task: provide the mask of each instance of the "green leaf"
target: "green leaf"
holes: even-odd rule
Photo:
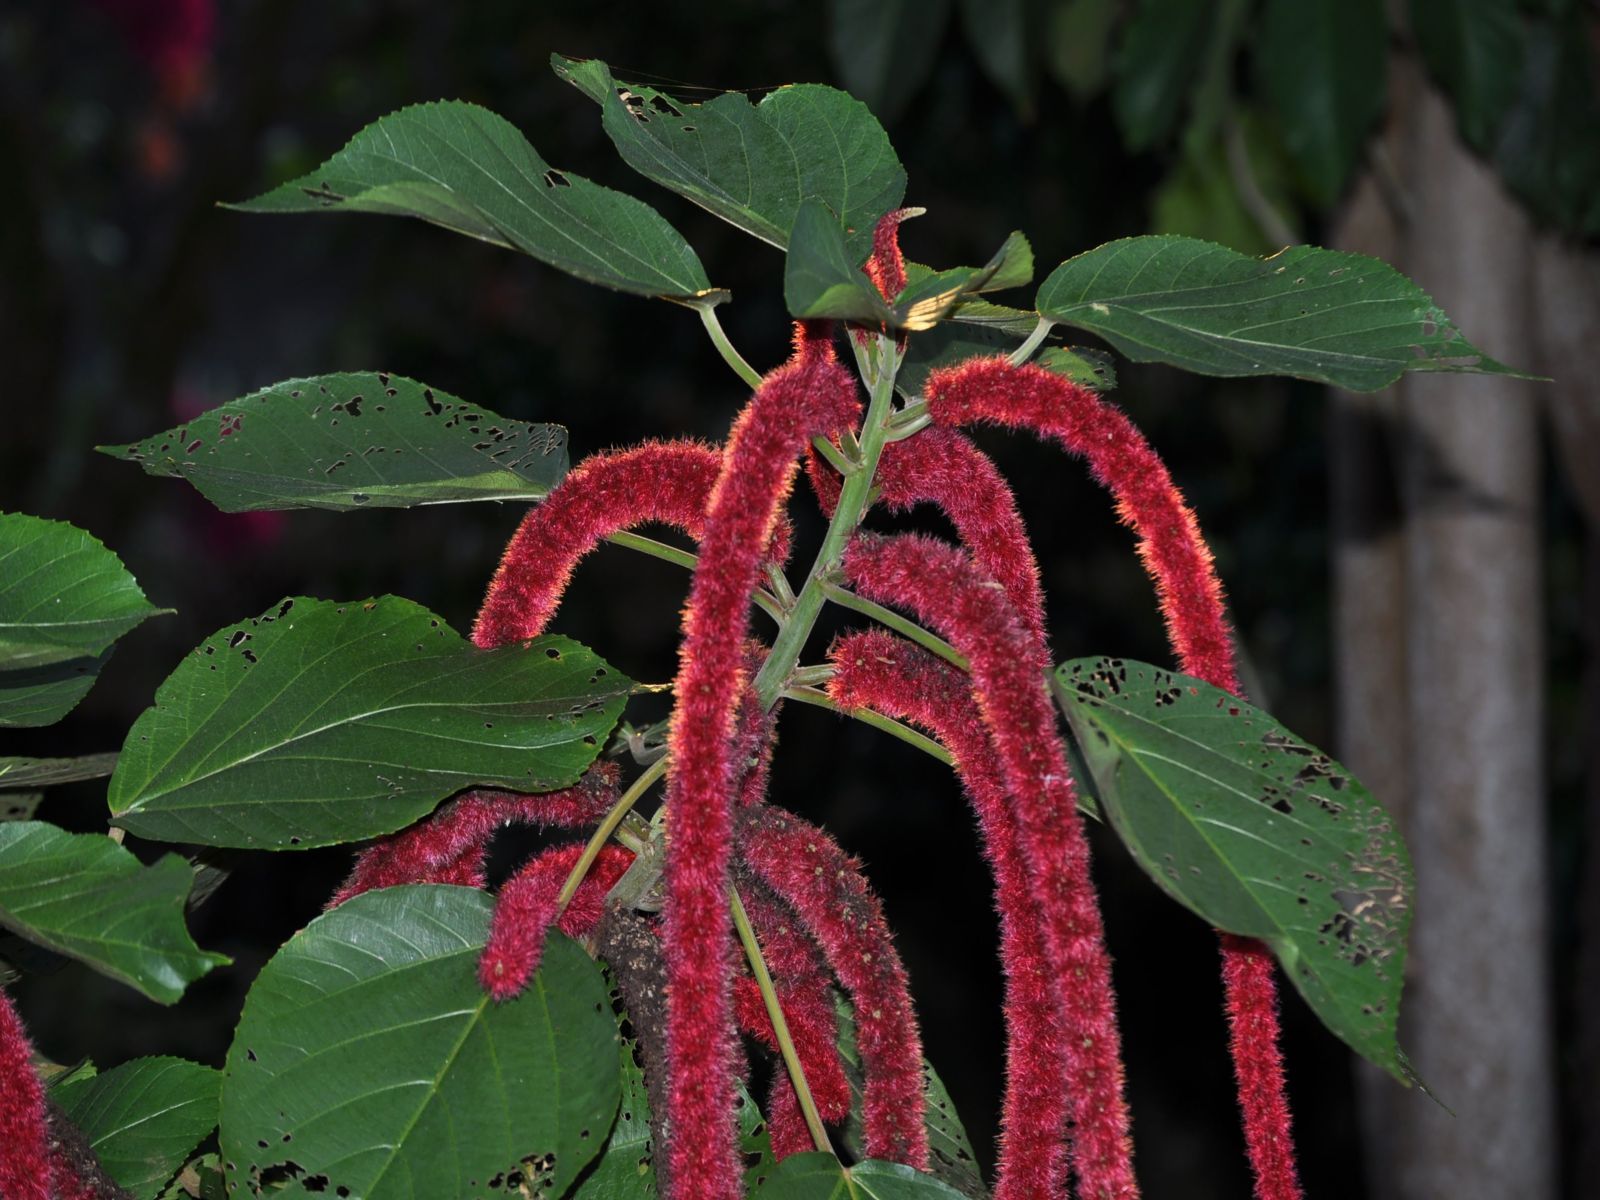
[[[107,1173],[138,1200],[151,1200],[184,1164],[190,1151],[217,1126],[221,1075],[216,1070],[175,1057],[151,1057],[132,1060],[87,1079],[66,1083],[51,1090],[51,1098],[86,1136]]]
[[[963,27],[968,41],[980,65],[992,83],[1009,98],[1018,112],[1026,115],[1032,112],[1032,88],[1030,76],[1030,6],[1028,0],[961,0],[960,7]]]
[[[209,1200],[232,1200],[227,1193],[219,1156],[215,1153],[206,1153],[197,1156],[184,1165],[169,1185],[160,1195],[160,1200]]]
[[[490,111],[468,103],[449,101],[408,106],[367,126],[317,170],[231,208],[252,212],[359,211],[416,217],[493,244],[519,251],[586,281],[640,295],[678,300],[698,299],[711,289],[697,255],[680,234],[646,203],[578,176],[551,168],[513,125]]]
[[[89,533],[67,523],[12,513],[0,513],[0,727],[49,725],[69,712],[90,689],[114,642],[149,617],[170,611],[152,607],[118,557]]]
[[[1112,103],[1113,113],[1128,149],[1136,151],[1147,149],[1165,138],[1175,126],[1204,59],[1196,50],[1208,43],[1212,6],[1187,0],[1141,0],[1125,30],[1116,56]]]
[[[1118,0],[1055,0],[1049,15],[1046,36],[1046,63],[1054,80],[1075,99],[1081,103],[1100,91],[1104,84],[1111,60],[1110,39],[1119,8]]]
[[[114,752],[71,758],[56,758],[40,759],[21,757],[0,757],[0,788],[27,788],[90,780],[110,775],[114,769],[118,757]]]
[[[1113,360],[1105,353],[1087,348],[1047,347],[1033,359],[1035,364],[1085,387],[1102,392],[1114,390],[1116,386],[1116,374]]]
[[[1034,262],[1031,246],[1023,234],[1013,231],[984,267],[961,267],[934,272],[924,267],[913,281],[908,271],[908,283],[894,301],[894,319],[898,327],[913,331],[924,331],[957,312],[967,302],[982,293],[1023,286],[1032,281]]]
[[[1096,780],[1102,809],[1140,866],[1164,891],[1212,925],[1266,942],[1320,1020],[1355,1050],[1407,1083],[1412,1081],[1395,1039],[1411,912],[1412,874],[1405,847],[1392,821],[1363,785],[1338,764],[1288,731],[1269,715],[1199,680],[1126,659],[1075,659],[1056,669],[1055,694]]]
[[[810,1152],[790,1156],[780,1163],[753,1195],[758,1200],[959,1200],[963,1194],[936,1179],[904,1165],[869,1159],[847,1169],[831,1154]]]
[[[892,123],[902,115],[911,98],[924,86],[932,70],[949,17],[950,0],[830,0],[829,52],[848,91],[863,100],[885,123]]]
[[[562,426],[511,420],[404,377],[381,373],[338,374],[285,381],[222,405],[178,427],[136,443],[99,448],[105,453],[137,463],[150,475],[186,478],[209,500],[224,512],[302,508],[347,510],[485,500],[532,500],[542,498],[565,475],[568,465],[566,429]]]
[[[1203,374],[1223,376],[1288,375],[1358,391],[1373,391],[1391,383],[1406,371],[1453,371],[1521,375],[1472,347],[1426,293],[1390,266],[1369,257],[1306,246],[1291,247],[1263,261],[1191,237],[1151,236],[1116,240],[1064,262],[1045,282],[1038,295],[1039,312],[1049,319],[1093,331],[1133,361],[1166,363]]]
[[[258,617],[219,631],[191,653],[158,690],[155,703],[131,728],[108,793],[115,823],[143,837],[237,847],[305,848],[373,837],[406,826],[461,788],[479,785],[535,792],[570,785],[589,765],[619,716],[631,683],[587,649],[563,637],[547,637],[490,651],[473,647],[428,610],[406,599],[390,596],[350,604],[290,598]]]
[[[37,820],[0,822],[0,924],[29,941],[81,961],[98,972],[126,983],[163,1005],[179,1000],[188,984],[230,959],[199,950],[184,925],[185,904],[194,877],[188,862],[171,854],[143,867],[133,854],[102,834],[73,834]]]
[[[873,322],[891,322],[895,316],[874,285],[860,269],[862,261],[852,256],[837,218],[820,200],[806,200],[799,208],[790,239],[784,277],[785,300],[791,315],[797,318],[827,318]]]
[[[1410,28],[1425,63],[1452,99],[1464,137],[1478,151],[1492,151],[1501,124],[1516,99],[1526,48],[1523,23],[1515,0],[1410,0]]]
[[[843,91],[819,85],[792,85],[772,91],[757,106],[739,92],[722,93],[702,103],[689,103],[642,84],[614,80],[605,62],[551,56],[556,73],[601,105],[603,127],[629,166],[750,234],[785,249],[801,201],[817,198],[838,214],[849,231],[847,241],[854,256],[866,257],[877,217],[900,206],[907,178],[883,129],[866,106]]]
[[[472,1196],[496,1192],[561,1196],[599,1150],[619,1104],[618,1074],[595,1066],[616,1061],[617,1032],[600,967],[571,940],[555,932],[546,943],[541,969],[521,995],[497,1004],[478,985],[475,966],[485,940],[494,900],[475,888],[408,886],[364,893],[314,920],[266,964],[249,992],[226,1062],[221,1099],[221,1147],[231,1193],[251,1194],[277,1181],[291,1194],[347,1195],[369,1199]]]
[[[1297,161],[1317,202],[1327,207],[1336,201],[1363,151],[1367,134],[1385,108],[1388,35],[1382,0],[1267,0],[1254,60],[1266,97],[1281,119],[1285,144],[1291,156]]]
[[[990,1193],[982,1178],[971,1143],[948,1092],[930,1062],[923,1060],[923,1092],[929,1149],[929,1173],[968,1200],[986,1200]],[[865,1154],[864,1105],[864,1071],[857,1047],[854,1014],[850,1002],[836,991],[834,998],[838,1032],[837,1044],[851,1091],[851,1109],[841,1132],[842,1144],[852,1157],[861,1158]]]

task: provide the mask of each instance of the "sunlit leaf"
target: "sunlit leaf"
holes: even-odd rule
[[[797,318],[827,318],[873,322],[890,322],[894,315],[874,285],[861,270],[861,262],[852,256],[837,218],[819,201],[809,200],[801,205],[791,235],[785,266],[784,285],[785,300],[791,315]]]

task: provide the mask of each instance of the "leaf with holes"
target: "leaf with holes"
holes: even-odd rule
[[[865,1160],[846,1169],[833,1154],[811,1152],[793,1155],[783,1160],[753,1194],[754,1200],[961,1200],[962,1194],[939,1180],[905,1165],[877,1160]]]
[[[223,1072],[220,1146],[231,1193],[251,1194],[287,1184],[290,1191],[377,1199],[479,1195],[503,1189],[509,1194],[562,1195],[601,1148],[619,1102],[619,1074],[594,1067],[617,1060],[617,1031],[600,968],[574,941],[552,932],[539,971],[516,999],[496,1003],[477,985],[476,964],[486,939],[494,899],[478,890],[449,886],[407,886],[364,893],[314,920],[271,958],[250,989]]]
[[[403,828],[455,792],[477,784],[533,793],[567,786],[589,766],[619,717],[631,684],[585,647],[557,636],[488,651],[473,647],[428,610],[406,599],[388,597],[346,604],[295,597],[207,639],[172,673],[127,736],[108,794],[115,823],[143,837],[236,847],[302,848],[363,839]]]
[[[866,106],[845,92],[819,85],[792,85],[776,89],[756,105],[740,92],[727,92],[700,103],[688,103],[643,84],[614,80],[605,62],[551,56],[554,72],[601,105],[603,127],[626,162],[639,173],[693,201],[722,219],[775,246],[785,249],[801,201],[814,198],[826,204],[843,222],[852,254],[860,260],[868,253],[876,218],[901,204],[907,178],[885,133]]]
[[[86,695],[116,640],[150,617],[167,611],[151,606],[119,558],[89,533],[67,523],[12,513],[0,513],[0,726],[42,726],[60,719]]]
[[[105,453],[139,464],[150,475],[185,478],[219,509],[228,512],[298,508],[344,510],[484,500],[537,500],[564,477],[568,464],[565,427],[510,420],[409,379],[380,372],[340,374],[285,381],[223,405],[179,426],[137,443],[99,448]]]
[[[1428,295],[1395,269],[1373,258],[1307,246],[1291,247],[1263,261],[1196,238],[1146,235],[1112,242],[1062,263],[1044,282],[1037,299],[1042,317],[1095,332],[1133,361],[1167,363],[1197,373],[1222,376],[1289,375],[1361,392],[1385,387],[1407,371],[1461,371],[1526,377],[1476,350]]]
[[[81,961],[98,972],[126,983],[164,1005],[179,1000],[188,984],[230,959],[198,949],[184,925],[185,906],[193,879],[192,869],[182,858],[170,854],[145,867],[133,854],[102,834],[71,834],[50,824],[30,820],[0,821],[0,924],[26,940]]]
[[[89,1078],[68,1082],[51,1089],[51,1098],[86,1136],[107,1173],[138,1200],[151,1200],[180,1169],[191,1151],[217,1126],[220,1073],[202,1065],[171,1056],[134,1059]]]
[[[986,1200],[990,1193],[982,1178],[971,1143],[948,1092],[931,1064],[925,1059],[923,1063],[923,1090],[929,1149],[929,1173],[969,1200]],[[838,1047],[852,1095],[851,1109],[841,1133],[842,1143],[851,1155],[859,1158],[864,1155],[864,1074],[857,1047],[853,1009],[847,998],[836,992],[834,998],[838,1030]]]
[[[822,318],[889,323],[895,315],[860,267],[862,261],[850,251],[837,218],[821,201],[807,200],[800,206],[790,238],[784,276],[784,296],[790,314],[797,318]]]
[[[584,280],[634,294],[678,300],[700,299],[712,290],[695,251],[655,209],[633,197],[550,167],[516,128],[496,114],[473,104],[450,101],[409,106],[368,125],[317,170],[231,208],[251,212],[357,211],[415,217],[530,256]]]
[[[1413,888],[1409,858],[1393,822],[1363,785],[1337,763],[1286,730],[1269,715],[1197,679],[1128,660],[1101,658],[1067,661],[1054,674],[1054,690],[1097,784],[1101,808],[1142,869],[1172,897],[1220,929],[1260,939],[1272,948],[1292,981],[1325,1025],[1358,1052],[1407,1083],[1413,1081],[1395,1040]]]

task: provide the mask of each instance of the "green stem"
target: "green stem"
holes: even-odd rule
[[[830,664],[818,664],[804,667],[797,667],[790,673],[789,682],[790,687],[822,687],[835,675],[835,668]]]
[[[784,697],[840,713],[887,733],[915,747],[946,765],[953,765],[953,758],[942,745],[901,722],[868,709],[844,709],[824,692],[808,687],[795,686],[785,690]]]
[[[823,437],[813,438],[812,444],[816,451],[842,475],[846,474],[856,469],[858,465],[856,461],[845,455],[843,451],[827,438]]]
[[[669,759],[663,756],[644,771],[623,794],[602,821],[585,846],[580,858],[569,873],[557,898],[557,917],[565,910],[604,846],[634,806],[657,780],[665,774]]]
[[[698,563],[698,557],[692,553],[648,537],[625,531],[609,534],[605,540],[613,544],[634,550],[693,571]],[[785,620],[785,605],[783,600],[758,589],[752,596],[753,602],[782,627]]]
[[[724,360],[747,385],[754,389],[761,385],[762,377],[743,357],[731,343],[721,325],[714,305],[699,303],[696,307],[706,331]]]
[[[762,705],[769,710],[778,698],[812,630],[824,601],[823,587],[828,575],[836,568],[867,507],[878,460],[886,440],[888,418],[892,415],[895,374],[898,368],[897,353],[893,340],[880,335],[877,340],[878,361],[873,368],[871,397],[860,436],[860,462],[845,476],[840,497],[817,558],[755,682]]]
[[[830,1154],[834,1153],[799,1060],[786,1019],[782,1011],[770,973],[737,889],[729,886],[729,903],[735,925],[773,1026],[780,1052],[795,1090],[809,1131],[818,1150]]]
[[[1009,357],[1009,361],[1012,366],[1018,366],[1028,361],[1048,335],[1055,323],[1048,318],[1040,317],[1038,323],[1033,331]]]
[[[824,580],[822,590],[827,599],[843,607],[853,610],[871,618],[929,649],[965,672],[970,669],[969,660],[949,643],[915,622],[892,610],[868,600],[830,580]]]
[[[905,404],[890,422],[888,441],[899,441],[911,436],[932,423],[932,419],[925,400],[918,399]]]

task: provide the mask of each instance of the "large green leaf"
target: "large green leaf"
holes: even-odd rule
[[[790,314],[797,318],[826,318],[872,322],[893,322],[894,314],[869,278],[860,270],[861,262],[850,250],[836,216],[819,200],[807,200],[801,204],[793,227],[785,265],[784,294]]]
[[[1405,847],[1392,821],[1363,785],[1334,761],[1286,730],[1269,715],[1197,679],[1125,659],[1073,660],[1056,669],[1055,692],[1097,784],[1101,808],[1140,866],[1167,893],[1216,927],[1265,941],[1321,1021],[1355,1050],[1404,1081],[1412,1081],[1395,1039],[1411,911],[1412,875]]]
[[[901,116],[911,98],[924,86],[931,71],[948,21],[950,0],[830,0],[829,48],[836,68],[849,93],[861,98],[885,122],[893,123]]]
[[[152,607],[118,557],[93,536],[67,523],[12,513],[0,513],[0,727],[45,725],[61,718],[87,693],[116,640],[149,617],[167,611]]]
[[[1410,0],[1410,28],[1424,61],[1452,99],[1463,135],[1479,151],[1491,151],[1504,117],[1516,99],[1526,50],[1523,23],[1516,0]]]
[[[496,114],[472,104],[448,101],[408,106],[363,128],[345,147],[314,171],[233,208],[253,212],[360,211],[417,217],[473,237],[519,251],[584,280],[636,294],[679,300],[700,298],[711,289],[698,257],[682,236],[651,207],[635,198],[549,166],[516,128]]]
[[[907,178],[885,133],[866,106],[843,91],[819,85],[793,85],[775,90],[755,105],[739,92],[723,93],[701,103],[688,103],[643,84],[616,81],[603,61],[567,59],[557,55],[551,57],[555,72],[601,105],[603,127],[627,163],[646,177],[686,197],[725,220],[780,248],[785,248],[801,201],[822,200],[849,229],[848,244],[859,259],[867,254],[876,218],[901,204]]]
[[[454,792],[476,784],[537,792],[571,784],[589,765],[619,716],[631,682],[591,652],[566,638],[550,637],[489,651],[473,647],[428,610],[408,600],[390,596],[349,604],[289,598],[257,618],[221,630],[192,652],[157,691],[156,702],[131,728],[110,785],[109,800],[115,823],[141,836],[236,847],[302,848],[372,837],[408,825]]]
[[[380,372],[340,374],[285,381],[220,406],[182,425],[136,443],[99,448],[105,453],[137,463],[150,475],[186,478],[213,504],[227,512],[306,507],[342,510],[482,500],[531,500],[541,498],[565,475],[568,463],[565,427],[510,420],[409,379]]]
[[[923,1093],[929,1149],[929,1173],[968,1200],[987,1200],[989,1191],[981,1176],[971,1142],[957,1113],[952,1099],[931,1063],[923,1059]],[[841,1143],[853,1158],[865,1157],[864,1100],[864,1070],[857,1047],[854,1013],[850,1003],[843,995],[835,993],[835,1008],[838,1025],[838,1048],[852,1095],[851,1110],[841,1131]]]
[[[1111,94],[1114,115],[1128,149],[1143,151],[1165,138],[1173,130],[1205,58],[1197,51],[1206,45],[1212,19],[1211,5],[1187,0],[1140,0],[1123,34],[1114,65],[1116,79]]]
[[[1281,119],[1285,145],[1300,167],[1318,203],[1329,206],[1337,199],[1362,152],[1368,131],[1384,110],[1388,36],[1383,0],[1267,0],[1255,56],[1265,95]]]
[[[1149,236],[1117,240],[1066,261],[1050,275],[1037,295],[1041,316],[1095,332],[1132,360],[1163,362],[1199,373],[1222,376],[1287,375],[1367,392],[1389,385],[1405,371],[1465,371],[1496,374],[1519,374],[1475,349],[1427,294],[1394,269],[1373,258],[1307,246],[1292,247],[1264,260],[1206,242],[1178,236]]]
[[[87,1079],[75,1080],[52,1089],[51,1098],[86,1136],[107,1173],[138,1200],[151,1200],[184,1164],[190,1151],[217,1126],[221,1075],[215,1070],[180,1058],[152,1057],[132,1060]]]
[[[188,984],[230,959],[198,949],[184,925],[185,906],[193,879],[192,868],[181,858],[172,854],[144,867],[133,854],[102,834],[73,834],[41,821],[0,821],[0,924],[27,940],[83,962],[96,971],[124,982],[164,1005],[179,1000]]]
[[[962,1194],[939,1180],[904,1165],[877,1160],[866,1160],[846,1169],[831,1153],[811,1152],[787,1157],[753,1194],[755,1200],[961,1200]]]
[[[231,1193],[250,1194],[281,1183],[285,1194],[413,1200],[493,1194],[561,1196],[601,1147],[619,1103],[619,1074],[603,1068],[617,1059],[617,1032],[600,968],[571,940],[556,932],[547,940],[540,969],[524,992],[509,1002],[493,1002],[476,981],[476,963],[486,938],[493,900],[474,888],[410,886],[364,893],[318,918],[289,941],[260,972],[248,996],[226,1061],[221,1102],[221,1145]]]

